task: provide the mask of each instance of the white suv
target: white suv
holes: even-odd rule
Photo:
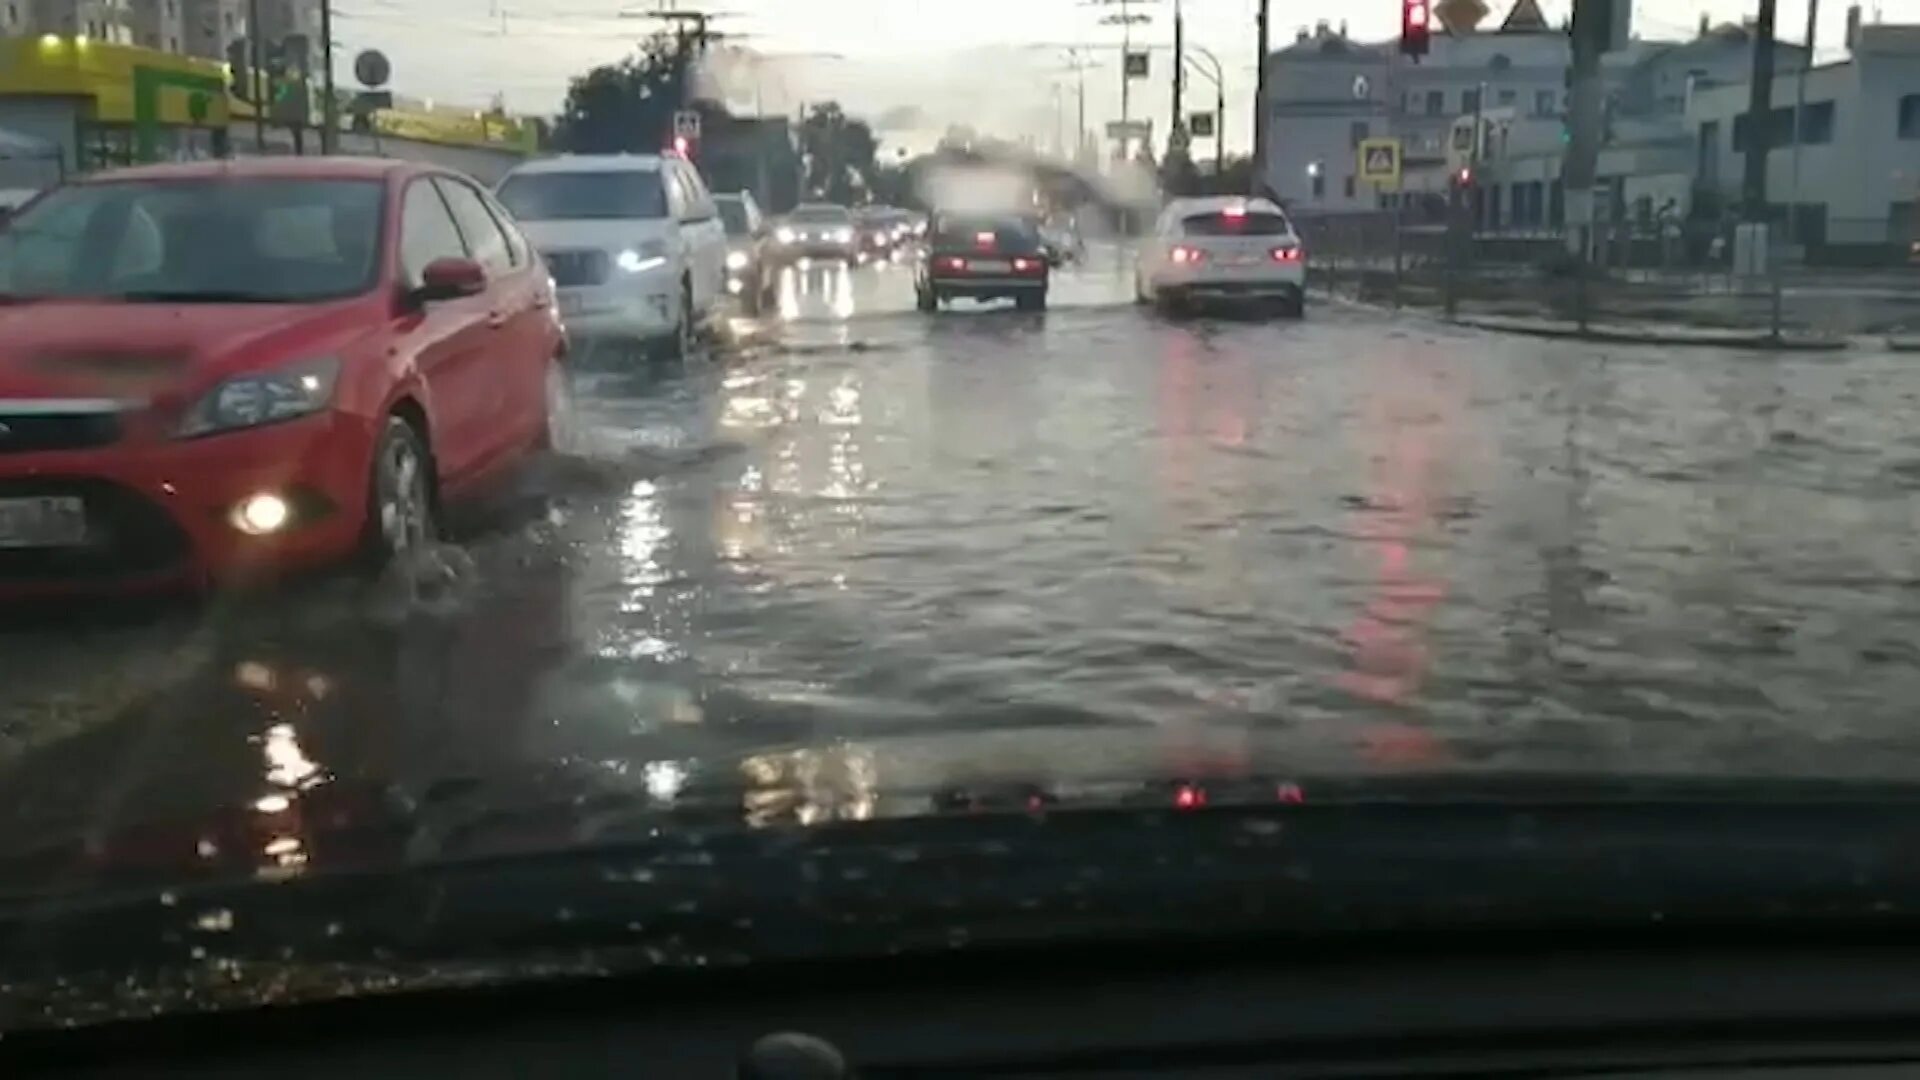
[[[1162,213],[1151,236],[1144,238],[1137,252],[1135,296],[1175,314],[1206,302],[1244,302],[1276,305],[1295,318],[1304,314],[1306,251],[1283,209],[1264,198],[1208,197],[1173,200]]]
[[[623,155],[569,155],[525,163],[512,170],[498,185],[497,193],[544,259],[557,287],[561,313],[570,335],[579,340],[619,340],[666,344],[677,356],[689,352],[698,329],[718,310],[725,293],[726,238],[723,224],[705,184],[692,164],[677,156]]]

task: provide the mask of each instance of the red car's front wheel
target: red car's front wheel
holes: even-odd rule
[[[434,499],[431,458],[416,428],[401,416],[389,416],[375,448],[369,485],[365,553],[370,564],[377,569],[418,550],[438,538],[438,517]]]

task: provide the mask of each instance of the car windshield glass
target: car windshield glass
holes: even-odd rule
[[[1140,1024],[1109,1054],[1041,1006],[1087,1001],[1050,960],[1275,964],[1390,947],[1439,986],[1482,975],[1467,944],[1719,940],[1712,920],[1797,943],[1796,904],[1862,943],[1920,909],[1906,827],[1920,759],[1920,0],[1809,4],[1513,0],[1359,8],[1253,0],[0,0],[0,203],[42,193],[0,229],[0,1080],[28,1025],[50,1030],[244,1005],[318,1042],[418,1032],[409,992],[584,975],[592,986],[526,996],[742,1037],[725,1055],[635,1057],[629,1070],[672,1080],[746,1061],[748,1014],[836,1017],[903,1019],[855,1075],[1002,1075],[1251,1062],[1255,1044],[1199,1053],[1207,1010],[1178,999],[1183,1057]],[[971,972],[1039,979],[1007,1006],[1050,1045],[935,1061],[906,984],[935,955],[961,997],[990,998]],[[268,1042],[162,1018],[137,1045],[219,1053]],[[1670,782],[1680,803],[1634,814],[1648,845],[1596,838],[1587,823]],[[1279,1051],[1406,1039],[1357,1028],[1259,1034]],[[305,1023],[306,1001],[359,994],[368,1024]],[[1845,861],[1835,903],[1774,858]],[[1661,843],[1705,827],[1721,841],[1709,859]],[[1373,1017],[1332,999],[1294,1019]],[[1750,820],[1748,801],[1815,808]]]
[[[961,219],[949,218],[938,221],[933,240],[934,246],[941,248],[987,249],[1014,252],[1031,252],[1039,246],[1041,239],[1038,229],[1025,221],[993,219]]]
[[[745,205],[740,199],[720,197],[715,200],[726,234],[731,237],[739,237],[747,235],[749,231],[749,221]]]
[[[1265,212],[1210,212],[1185,216],[1180,223],[1184,235],[1197,237],[1282,236],[1291,232],[1291,227],[1283,215]]]
[[[499,186],[498,198],[521,221],[658,219],[667,216],[668,205],[660,174],[655,171],[537,171],[514,174]]]
[[[0,293],[19,298],[115,297],[132,300],[302,302],[354,295],[370,288],[378,272],[384,184],[371,180],[179,178],[70,185],[57,190],[12,217],[0,234]]]

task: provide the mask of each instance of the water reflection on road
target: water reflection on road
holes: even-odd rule
[[[721,798],[747,824],[805,824],[926,810],[927,791],[1018,778],[1062,790],[1124,776],[1424,768],[1902,771],[1912,765],[1920,556],[1920,442],[1908,428],[1920,374],[1872,353],[1811,360],[1710,353],[1608,352],[1458,332],[1362,311],[1322,310],[1305,324],[1163,323],[1122,302],[1127,284],[1092,272],[1063,281],[1054,311],[913,313],[904,270],[810,266],[783,273],[773,325],[718,362],[661,378],[595,372],[580,385],[597,451],[569,485],[533,491],[524,510],[466,540],[479,580],[455,610],[375,626],[324,589],[243,611],[165,615],[166,640],[195,642],[179,676],[127,696],[112,716],[17,750],[0,780],[0,850],[66,830],[96,833],[243,807],[230,832],[200,832],[215,866],[236,848],[257,868],[288,874],[323,856],[312,822],[425,806],[544,806],[555,770],[657,807]],[[51,670],[87,668],[36,641]],[[526,820],[529,844],[550,836],[537,813]]]

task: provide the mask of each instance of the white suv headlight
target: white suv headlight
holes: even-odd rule
[[[748,254],[743,251],[732,251],[726,257],[726,268],[732,270],[741,270],[746,268],[750,261]]]
[[[619,251],[615,257],[615,265],[625,273],[632,274],[643,273],[666,265],[668,252],[665,242],[655,240],[644,242],[636,247]]]
[[[269,424],[305,416],[325,408],[332,401],[340,366],[339,357],[328,356],[311,359],[272,370],[238,375],[217,384],[186,411],[176,434],[184,438]]]

